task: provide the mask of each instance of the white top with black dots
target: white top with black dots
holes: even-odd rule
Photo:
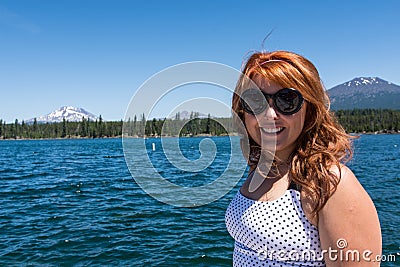
[[[300,192],[294,189],[288,189],[283,196],[278,199],[271,201],[256,201],[245,197],[239,191],[231,202],[226,211],[225,220],[228,232],[235,239],[235,243],[233,255],[233,266],[325,266],[323,259],[321,250],[318,230],[306,217],[301,205],[300,196]]]

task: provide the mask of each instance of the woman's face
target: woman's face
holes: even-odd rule
[[[269,106],[265,111],[258,115],[252,115],[245,112],[244,118],[246,127],[249,135],[251,136],[253,140],[261,146],[266,143],[265,141],[277,139],[276,140],[275,156],[283,161],[287,160],[295,148],[295,143],[302,131],[304,125],[306,110],[306,102],[304,102],[302,108],[296,113],[292,115],[284,115],[279,113],[274,106],[271,98],[269,101]],[[255,75],[253,79],[252,79],[259,88],[264,92],[268,94],[274,94],[282,88],[281,86],[275,83],[266,81],[266,79],[259,75]]]

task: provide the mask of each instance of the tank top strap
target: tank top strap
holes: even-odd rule
[[[301,186],[292,181],[291,182],[288,188],[288,189],[292,189],[300,192],[301,190]]]

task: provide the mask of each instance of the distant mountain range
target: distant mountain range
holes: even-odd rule
[[[331,109],[335,110],[344,109],[356,109],[354,108],[363,109],[367,108],[376,109],[400,109],[400,86],[376,77],[359,77],[334,87],[327,91],[331,100]]]
[[[331,99],[331,110],[348,109],[362,109],[366,108],[375,109],[395,109],[400,110],[400,86],[376,77],[359,77],[352,80],[336,86],[326,91]],[[64,118],[69,121],[82,121],[83,117],[92,121],[98,120],[99,118],[91,113],[82,108],[69,106],[65,106],[46,115],[35,118],[38,123],[45,123],[62,122]],[[188,119],[195,113],[187,111],[179,111],[180,119]],[[201,113],[197,113],[197,118],[205,118],[208,116]],[[34,122],[34,118],[25,121],[29,124]],[[175,118],[176,114],[170,117]]]
[[[66,120],[71,122],[82,121],[82,118],[89,119],[89,120],[94,121],[98,119],[98,117],[87,111],[82,108],[80,108],[69,106],[65,106],[46,115],[44,115],[36,118],[37,124],[38,123],[47,123],[62,122],[65,117],[65,121]],[[35,119],[35,118],[34,118],[27,120],[26,123],[33,123]]]
[[[84,118],[93,121],[100,119],[98,117],[82,108],[69,106],[64,106],[46,115],[43,115],[36,118],[37,123],[51,123],[62,122],[64,118],[70,122],[80,122]],[[209,116],[200,112],[179,111],[179,119],[189,119],[193,116],[196,116],[198,118],[206,118]],[[25,121],[28,125],[34,122],[35,118]],[[173,119],[178,115],[176,113],[169,118]]]
[[[179,112],[179,117],[181,120],[184,119],[190,119],[191,117],[202,118],[206,118],[209,116],[203,113],[198,112],[180,111],[174,115],[172,113],[171,116],[170,115],[169,119],[173,119],[177,117],[177,116]]]

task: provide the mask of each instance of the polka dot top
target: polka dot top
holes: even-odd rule
[[[325,266],[321,251],[318,229],[307,219],[301,205],[300,196],[300,192],[291,186],[281,198],[271,201],[257,201],[247,198],[238,192],[228,207],[226,212],[225,219],[227,229],[230,234],[235,240],[233,259],[233,266]]]

